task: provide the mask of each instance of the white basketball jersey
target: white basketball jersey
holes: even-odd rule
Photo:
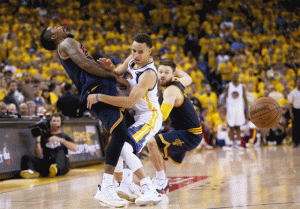
[[[135,113],[134,117],[136,122],[138,120],[142,120],[143,119],[138,117],[142,114],[143,114],[143,118],[145,117],[147,112],[151,115],[152,118],[153,114],[153,110],[154,111],[158,114],[156,117],[161,118],[162,116],[160,110],[160,106],[158,100],[158,96],[157,81],[155,85],[152,89],[148,90],[146,94],[136,103],[132,109],[133,109]],[[133,60],[130,61],[128,65],[128,69],[126,73],[125,72],[125,77],[128,81],[130,85],[131,89],[135,87],[137,85],[139,77],[141,74],[148,70],[152,70],[157,76],[157,70],[154,64],[154,62],[151,58],[151,60],[149,63],[142,67],[137,69],[134,69],[132,65],[133,64]],[[145,118],[145,122],[149,120],[150,119]]]
[[[245,115],[243,91],[243,86],[241,83],[237,86],[234,86],[232,82],[229,83],[227,102],[226,106],[227,108],[227,122],[230,127],[239,126],[243,125],[245,122]]]
[[[244,106],[243,89],[243,85],[241,83],[237,86],[236,86],[231,82],[230,81],[228,91],[227,106],[241,107],[243,108]]]

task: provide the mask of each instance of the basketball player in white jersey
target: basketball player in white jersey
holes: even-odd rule
[[[247,114],[246,113],[246,108],[244,107],[248,107],[248,104],[246,95],[245,86],[241,83],[239,81],[239,73],[234,73],[233,76],[232,81],[226,86],[224,90],[225,94],[223,105],[224,107],[226,104],[227,114],[227,121],[229,128],[230,126],[229,133],[229,138],[234,141],[234,132],[236,132],[237,136],[237,140],[240,140],[241,130],[240,132],[240,127],[246,122],[245,118]]]
[[[118,194],[124,198],[134,202],[138,205],[157,204],[163,199],[156,191],[149,177],[147,177],[141,162],[136,154],[140,152],[150,138],[154,136],[160,129],[162,124],[162,116],[158,100],[157,79],[157,70],[151,57],[152,40],[148,34],[139,34],[134,37],[132,47],[132,56],[128,57],[124,63],[113,71],[118,75],[124,75],[130,84],[131,90],[128,96],[107,96],[103,94],[90,94],[88,97],[88,109],[96,102],[103,102],[112,105],[125,108],[130,108],[134,113],[134,119],[135,123],[128,128],[128,132],[129,138],[127,143],[126,141],[121,152],[121,156],[115,172],[120,172],[123,168],[123,159],[131,170],[124,169],[123,174],[123,178],[120,186],[117,190]],[[130,192],[130,185],[132,182],[132,176],[131,171],[140,179],[140,183],[143,194],[138,198]],[[105,65],[109,63],[107,59],[102,59],[101,63]]]

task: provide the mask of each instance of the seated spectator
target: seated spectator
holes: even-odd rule
[[[46,109],[48,114],[50,114],[54,112],[56,105],[57,100],[58,100],[57,96],[48,89],[43,89],[42,92],[41,96],[43,100],[43,105]]]
[[[269,131],[266,136],[266,141],[267,139],[268,144],[275,145],[281,145],[286,136],[286,133],[284,132],[284,128],[282,124],[278,123],[280,124],[278,124],[269,130]]]
[[[7,106],[2,100],[0,103],[0,118],[8,116],[7,115]]]
[[[38,106],[36,114],[38,116],[43,116],[47,114],[47,111],[45,107],[43,106]]]
[[[256,127],[251,121],[246,119],[246,123],[245,124],[241,126],[241,142],[240,147],[242,148],[246,148],[249,141],[252,141],[252,143],[257,145],[258,146],[260,145],[260,141],[258,141],[258,136],[257,138],[258,132],[258,131]]]
[[[28,101],[26,102],[28,106],[28,116],[31,117],[36,115],[36,106],[37,106],[35,102],[33,101]]]
[[[25,116],[25,117],[29,115],[28,113],[29,113],[28,107],[27,103],[21,103],[19,109],[19,114],[21,117]]]
[[[63,88],[63,94],[58,100],[56,104],[57,108],[57,110],[65,116],[67,116],[71,118],[77,117],[77,113],[79,112],[79,99],[76,95],[72,94],[71,93],[71,89],[72,85],[68,83],[66,83]]]
[[[229,148],[232,148],[232,144],[233,144],[229,137],[228,132],[229,134],[229,128],[227,125],[226,112],[227,111],[223,110],[221,111],[220,112],[220,120],[215,121],[214,129],[216,133],[216,145],[222,147],[227,146],[223,149]]]
[[[11,103],[7,105],[7,115],[10,117],[14,118],[18,118],[18,111],[16,105],[12,103]]]
[[[74,152],[78,150],[77,146],[69,136],[63,133],[61,128],[62,122],[62,117],[59,113],[55,113],[50,116],[49,121],[49,129],[46,133],[42,133],[41,136],[36,136],[36,145],[35,150],[36,156],[30,156],[26,155],[22,157],[21,164],[21,169],[20,176],[24,178],[36,178],[41,176],[46,177],[46,176],[53,177],[60,175],[64,175],[68,172],[70,168],[70,164],[68,156],[68,149]]]
[[[15,104],[15,105],[18,110],[19,107],[20,102],[21,104],[20,98],[18,98],[18,95],[22,94],[17,93],[17,81],[15,80],[11,80],[8,84],[8,92],[5,96],[3,100],[6,104],[10,104],[11,103]]]

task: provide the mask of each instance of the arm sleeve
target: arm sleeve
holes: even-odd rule
[[[167,103],[162,103],[161,107],[161,111],[163,116],[163,121],[167,121],[166,120],[169,116],[169,115],[171,112],[173,108],[174,107]]]

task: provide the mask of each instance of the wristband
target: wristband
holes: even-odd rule
[[[97,93],[96,98],[97,102],[99,102],[98,98],[98,94]]]

